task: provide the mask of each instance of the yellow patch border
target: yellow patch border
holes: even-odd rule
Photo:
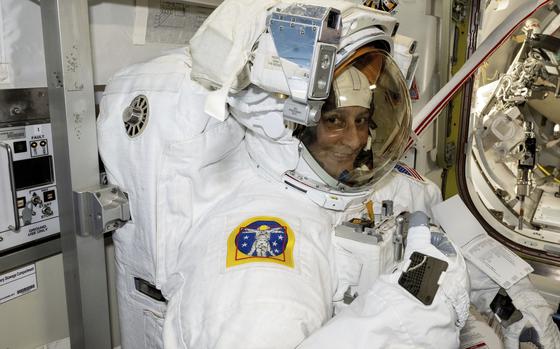
[[[277,217],[267,216],[256,216],[245,220],[238,225],[229,235],[227,243],[227,247],[226,268],[249,263],[273,263],[283,265],[294,269],[294,264],[293,251],[295,243],[295,236],[290,226],[284,220]],[[243,228],[257,221],[273,221],[285,228],[288,238],[288,242],[282,255],[272,257],[265,257],[249,256],[238,250],[236,243],[236,238]],[[241,258],[238,256],[241,254]]]

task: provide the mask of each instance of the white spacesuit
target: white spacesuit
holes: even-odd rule
[[[398,70],[388,54],[396,21],[391,17],[347,2],[331,0],[306,1],[320,6],[301,5],[286,1],[229,0],[215,10],[191,42],[191,47],[117,73],[106,88],[98,123],[99,147],[110,180],[129,194],[132,221],[115,233],[119,311],[123,348],[294,348],[329,320],[347,270],[336,246],[334,227],[366,211],[365,201],[393,200],[397,210],[427,210],[439,197],[433,186],[392,171],[405,146],[410,128],[410,101]],[[378,278],[367,295],[358,298],[349,309],[369,309],[382,316],[359,327],[370,337],[349,347],[396,344],[420,347],[456,347],[468,304],[468,281],[464,262],[459,252],[447,255],[430,243],[431,233],[423,227],[410,236],[403,263],[395,263],[397,273]],[[397,284],[397,278],[407,267],[406,259],[415,251],[446,261],[450,267],[432,304],[426,308]],[[330,337],[344,331],[349,338],[361,339],[342,320],[339,328],[331,323],[302,346],[323,348],[324,333],[328,328]],[[387,301],[368,308],[376,294]],[[339,319],[352,319],[345,310]],[[373,194],[373,183],[379,187]]]

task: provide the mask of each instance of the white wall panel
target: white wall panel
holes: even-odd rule
[[[90,9],[91,34],[94,66],[94,84],[99,85],[105,84],[111,75],[121,68],[136,63],[141,62],[160,55],[167,50],[185,46],[180,44],[158,43],[149,42],[143,45],[134,45],[132,40],[136,13],[136,4],[149,3],[152,11],[160,11],[158,6],[161,1],[120,0],[102,1],[89,1]],[[29,0],[0,0],[0,88],[19,88],[46,87],[46,80],[40,10],[39,3]],[[184,6],[195,4],[203,4],[214,7],[222,1],[216,0],[191,1]],[[1,78],[7,74],[7,78]]]

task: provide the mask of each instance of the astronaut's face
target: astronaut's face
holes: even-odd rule
[[[313,171],[329,189],[358,192],[364,189],[369,190],[373,184],[390,171],[408,143],[411,126],[411,110],[408,89],[398,66],[386,52],[373,47],[364,47],[357,50],[347,59],[339,63],[334,72],[330,92],[321,109],[321,117],[317,125],[296,127],[293,134],[303,143],[302,157]]]
[[[341,107],[324,112],[316,128],[316,137],[314,142],[307,147],[313,156],[321,165],[326,172],[334,178],[339,178],[344,171],[351,171],[354,167],[354,163],[361,150],[366,146],[369,133],[368,122],[370,117],[370,113],[369,109],[358,106],[350,106],[346,107]]]

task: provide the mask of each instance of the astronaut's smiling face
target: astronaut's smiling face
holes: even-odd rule
[[[337,180],[343,172],[354,170],[354,163],[361,150],[366,146],[369,133],[368,122],[370,117],[370,113],[369,109],[358,106],[349,106],[347,107],[341,107],[328,111],[324,112],[316,128],[316,136],[315,141],[308,146],[309,151],[326,172]]]

